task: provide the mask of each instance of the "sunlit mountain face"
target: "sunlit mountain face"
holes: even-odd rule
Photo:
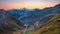
[[[60,0],[0,0],[0,9],[7,9],[5,10],[10,9],[15,9],[26,8],[31,9],[38,8],[42,9],[48,7],[50,7],[60,3]]]

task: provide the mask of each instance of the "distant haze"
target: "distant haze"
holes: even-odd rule
[[[44,9],[42,8],[54,6],[57,4],[60,4],[60,0],[0,0],[0,9],[15,9],[26,8],[30,9],[37,8]]]

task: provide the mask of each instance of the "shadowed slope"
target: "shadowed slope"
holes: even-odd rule
[[[1,10],[0,13],[0,34],[6,34],[4,33],[8,34],[6,33],[11,34],[11,32],[13,32],[17,30],[17,31],[20,30],[24,29],[24,24],[22,23],[16,18],[10,14],[8,14],[4,11]]]

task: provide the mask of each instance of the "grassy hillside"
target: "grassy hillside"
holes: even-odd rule
[[[44,24],[40,26],[41,25],[36,26],[31,30],[30,34],[60,34],[60,15],[56,15]],[[42,27],[41,28],[41,26],[42,26]]]

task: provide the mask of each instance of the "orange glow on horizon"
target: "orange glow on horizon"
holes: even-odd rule
[[[56,3],[45,3],[47,4],[41,3],[25,3],[27,4],[23,3],[24,4],[20,3],[14,3],[12,4],[8,4],[4,6],[5,5],[0,6],[2,8],[7,10],[10,9],[15,9],[26,8],[31,9],[38,8],[42,9],[48,7],[50,7],[56,5]]]

